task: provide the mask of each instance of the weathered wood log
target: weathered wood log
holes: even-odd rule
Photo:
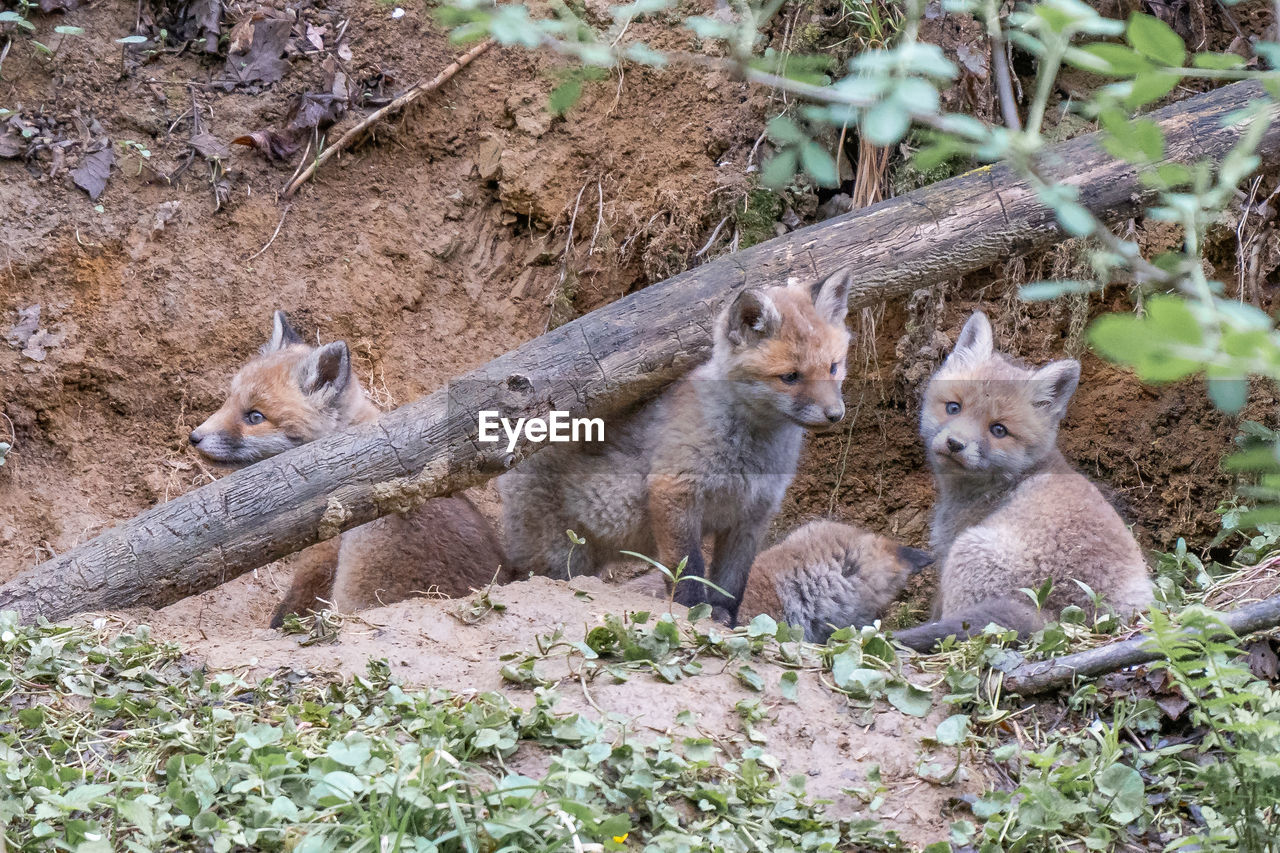
[[[1006,673],[1003,682],[1004,690],[1017,695],[1028,696],[1068,687],[1078,678],[1087,678],[1114,672],[1127,667],[1151,662],[1163,656],[1151,648],[1148,635],[1142,634],[1129,639],[1093,649],[1048,660],[1021,665]],[[1223,623],[1234,635],[1242,637],[1248,634],[1280,626],[1280,596],[1275,596],[1223,614]],[[1227,632],[1210,632],[1210,639],[1230,636]]]
[[[386,415],[376,424],[334,435],[249,467],[150,510],[49,561],[37,565],[0,587],[0,609],[16,608],[25,619],[63,617],[78,611],[171,603],[421,498],[453,492],[493,477],[508,461],[477,441],[477,411],[487,409],[522,416],[544,416],[552,409],[604,417],[644,398],[703,359],[709,346],[712,321],[725,298],[744,286],[779,284],[791,277],[822,277],[847,267],[859,274],[850,296],[851,306],[866,305],[981,268],[1064,238],[1052,212],[1039,203],[1030,187],[1004,166],[984,168],[775,239],[693,269],[621,299],[519,347],[432,394]],[[1042,176],[1079,187],[1082,204],[1111,222],[1134,215],[1151,195],[1138,180],[1138,171],[1104,153],[1095,134],[1048,148],[1042,155]],[[1241,127],[1223,127],[1223,118],[1263,92],[1257,83],[1238,83],[1181,102],[1152,114],[1166,136],[1168,162],[1220,160],[1240,137]],[[1266,164],[1280,163],[1280,130],[1269,131],[1259,151]]]

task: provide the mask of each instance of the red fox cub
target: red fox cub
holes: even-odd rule
[[[512,579],[502,549],[489,523],[464,495],[432,499],[408,514],[386,516],[343,533],[338,544],[318,543],[293,558],[296,566],[292,587],[272,618],[272,627],[280,627],[286,614],[318,608],[315,598],[325,598],[338,611],[350,612],[404,599],[434,589],[453,597],[487,586],[496,576],[499,583]],[[348,346],[340,340],[318,348],[306,345],[288,323],[283,312],[276,311],[270,342],[232,378],[230,396],[220,409],[190,434],[190,444],[214,463],[231,467],[248,465],[355,424],[372,422],[381,414],[352,374]]]
[[[803,628],[806,641],[825,643],[835,628],[871,625],[905,586],[910,577],[932,563],[932,556],[921,550],[900,545],[889,538],[852,526],[822,519],[802,526],[776,545],[761,553],[753,564],[738,614],[743,621],[762,613]]]
[[[1057,429],[1079,381],[1080,364],[1067,358],[1033,370],[994,350],[991,327],[984,314],[976,311],[964,325],[954,350],[927,385],[921,413],[921,432],[940,495],[931,526],[931,545],[942,566],[933,622],[896,633],[896,640],[916,650],[927,650],[946,636],[969,637],[993,621],[1026,637],[1071,604],[1092,612],[1093,602],[1076,581],[1085,584],[1122,618],[1130,618],[1149,605],[1153,593],[1145,560],[1130,531],[1095,486],[1068,464],[1056,447]],[[1021,589],[1040,587],[1046,579],[1053,584],[1043,614]]]
[[[850,336],[845,325],[850,275],[842,272],[816,283],[744,289],[716,319],[711,358],[643,407],[606,427],[604,442],[551,445],[498,479],[508,550],[517,571],[564,577],[596,573],[622,549],[654,556],[672,569],[687,556],[686,576],[707,577],[730,594],[729,600],[693,580],[677,585],[676,600],[688,606],[705,601],[734,614],[761,539],[793,477],[806,432],[839,423],[845,412],[841,391]],[[702,552],[704,537],[713,537],[714,548],[709,571]],[[570,528],[587,541],[575,546],[565,534]]]

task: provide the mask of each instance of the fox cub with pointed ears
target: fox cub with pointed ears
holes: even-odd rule
[[[511,579],[505,556],[490,524],[462,494],[428,500],[406,515],[388,515],[342,533],[339,539],[319,543],[293,556],[293,584],[272,618],[271,627],[280,627],[286,614],[321,608],[320,598],[345,613],[394,602],[432,590],[451,596],[466,596],[471,590]],[[276,311],[271,340],[232,378],[230,394],[221,408],[190,434],[190,444],[207,459],[227,467],[243,467],[356,424],[373,422],[381,414],[352,373],[349,349],[342,340],[319,347],[308,346],[289,325],[283,312]]]
[[[986,316],[976,311],[964,325],[954,350],[927,385],[921,413],[921,432],[939,493],[931,528],[931,545],[942,569],[933,622],[895,633],[899,643],[924,651],[951,634],[961,639],[981,632],[991,621],[1027,637],[1070,604],[1092,612],[1093,602],[1076,581],[1085,584],[1121,617],[1127,620],[1150,605],[1152,589],[1145,560],[1130,531],[1096,487],[1068,464],[1056,446],[1058,427],[1079,381],[1080,363],[1066,358],[1033,370],[994,350],[991,327]],[[1053,585],[1043,613],[1022,590],[1039,588],[1048,579]]]
[[[733,619],[760,543],[792,479],[806,432],[831,427],[845,416],[841,391],[850,336],[845,325],[850,276],[843,272],[819,282],[744,289],[716,319],[711,358],[646,405],[607,425],[604,443],[550,445],[499,479],[508,551],[516,570],[561,577],[597,573],[623,549],[651,555],[672,569],[687,557],[686,576],[706,577],[726,591],[728,598],[693,580],[678,584],[675,599],[686,606],[706,601]],[[703,555],[704,536],[714,540],[709,567]],[[574,547],[565,534],[571,529],[587,540]]]

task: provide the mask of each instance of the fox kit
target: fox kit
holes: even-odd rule
[[[1078,384],[1080,365],[1076,360],[1060,360],[1034,370],[994,351],[991,327],[985,315],[977,311],[966,323],[953,351],[929,382],[922,405],[921,432],[940,495],[931,527],[931,545],[942,566],[933,622],[895,633],[900,643],[924,651],[946,636],[969,637],[993,621],[1026,636],[1043,626],[1044,618],[1022,588],[1039,588],[1047,578],[1053,585],[1044,612],[1054,617],[1070,603],[1091,611],[1092,602],[1075,581],[1086,584],[1121,616],[1127,619],[1150,604],[1152,590],[1145,561],[1131,533],[1097,488],[1068,464],[1056,447],[1057,427]]]
[[[780,543],[761,553],[754,562],[738,614],[745,620],[761,612],[803,627],[806,641],[825,643],[835,628],[870,625],[906,585],[908,578],[933,562],[929,553],[897,544],[890,539],[850,525],[824,520],[811,522],[791,533]]]
[[[734,615],[762,536],[793,477],[806,431],[827,428],[844,418],[841,390],[850,335],[845,326],[850,275],[839,273],[818,283],[743,289],[716,319],[711,358],[649,403],[607,427],[604,443],[551,445],[499,479],[508,547],[515,569],[561,577],[597,572],[622,549],[654,556],[672,569],[687,556],[686,576],[707,577],[730,594],[729,600],[693,580],[678,585],[675,599],[686,606],[706,601]],[[703,556],[704,536],[714,539],[709,571]],[[587,539],[586,544],[574,546],[565,535],[570,528]]]
[[[400,600],[434,588],[449,596],[466,595],[474,588],[511,579],[505,557],[489,523],[464,495],[431,499],[408,514],[386,516],[343,533],[338,544],[322,542],[294,556],[294,582],[271,622],[278,628],[286,614],[316,607],[315,598],[325,598],[339,611],[350,612]],[[374,421],[381,414],[352,374],[348,346],[340,340],[318,348],[305,344],[288,323],[283,312],[276,311],[271,340],[232,380],[230,396],[221,408],[190,434],[190,444],[215,463],[233,467],[248,465],[352,425]]]

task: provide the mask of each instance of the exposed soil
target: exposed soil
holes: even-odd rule
[[[547,113],[547,96],[558,81],[559,61],[496,47],[402,119],[379,128],[375,140],[332,163],[287,206],[276,200],[300,156],[276,164],[248,148],[233,147],[217,175],[200,156],[171,183],[162,180],[189,159],[193,102],[203,128],[221,143],[282,121],[295,94],[322,91],[339,30],[352,55],[341,63],[352,81],[387,77],[392,94],[444,67],[459,52],[416,6],[394,20],[389,6],[338,0],[303,10],[329,29],[324,51],[294,58],[283,80],[260,91],[210,86],[223,62],[171,51],[140,65],[113,42],[135,26],[134,5],[100,4],[66,14],[88,37],[51,37],[53,60],[20,43],[4,63],[0,107],[49,119],[75,161],[97,133],[146,145],[150,159],[116,149],[116,166],[96,207],[47,153],[28,161],[0,158],[0,337],[37,303],[48,342],[41,361],[4,342],[0,350],[0,438],[15,445],[0,472],[0,581],[215,476],[186,446],[186,434],[220,403],[230,374],[266,340],[272,310],[283,307],[304,333],[351,343],[361,377],[384,407],[414,399],[565,320],[688,266],[723,218],[752,204],[747,168],[771,109],[770,96],[718,73],[633,71],[586,85],[582,102],[563,119]],[[1002,346],[1036,363],[1082,350],[1081,331],[1090,315],[1130,307],[1122,289],[1085,303],[1027,306],[1011,296],[1013,284],[1061,273],[1073,261],[1065,249],[940,286],[851,318],[857,332],[845,430],[812,440],[774,534],[828,513],[923,545],[933,492],[915,429],[917,393],[971,309],[988,311]],[[510,586],[498,595],[511,609],[468,627],[444,614],[451,604],[411,601],[366,614],[368,632],[349,625],[336,645],[307,647],[264,628],[288,573],[270,566],[144,618],[215,666],[300,667],[361,671],[368,656],[386,657],[406,680],[465,689],[500,689],[498,654],[527,649],[562,622],[575,632],[605,611],[653,605],[591,581],[584,599],[546,580]],[[1199,548],[1216,532],[1215,508],[1232,490],[1218,463],[1237,425],[1214,411],[1196,382],[1152,390],[1085,352],[1083,380],[1061,437],[1067,456],[1110,491],[1150,547],[1167,547],[1180,535]],[[811,772],[810,790],[854,810],[839,788],[858,784],[870,762],[881,764],[891,798],[881,815],[915,844],[945,836],[945,800],[981,782],[975,775],[952,789],[924,783],[914,774],[920,738],[937,724],[893,715],[866,728],[844,720],[838,698],[809,681],[798,705],[779,704],[765,731],[788,771]],[[704,730],[739,732],[733,705],[743,689],[729,675],[703,675],[669,687],[644,679],[592,688],[595,701],[666,730],[681,707],[702,707]],[[976,113],[991,116],[990,86],[970,81],[959,97]],[[1245,416],[1274,422],[1275,396],[1261,390]],[[1235,282],[1233,247],[1227,242],[1215,275]],[[1275,233],[1262,251],[1262,280],[1275,274]],[[358,108],[339,121],[330,138],[368,111]],[[703,259],[727,249],[734,223]],[[570,707],[585,706],[581,690],[565,689]],[[1142,238],[1153,247],[1169,236],[1153,229]],[[1266,285],[1244,295],[1269,304]],[[46,16],[42,32],[64,20]]]
[[[952,819],[951,801],[982,791],[984,763],[979,756],[924,744],[950,712],[941,702],[923,719],[884,706],[870,711],[852,706],[844,696],[821,685],[815,672],[801,672],[796,701],[784,700],[777,688],[783,669],[764,660],[750,662],[766,683],[762,694],[748,689],[733,674],[738,665],[704,660],[704,673],[669,685],[642,671],[617,684],[608,675],[583,684],[564,657],[551,657],[536,664],[539,676],[556,684],[560,710],[600,719],[602,714],[620,714],[643,740],[661,736],[714,738],[721,745],[748,746],[736,703],[761,698],[770,711],[754,728],[765,737],[764,749],[780,761],[783,776],[803,774],[811,797],[831,800],[831,815],[875,817],[915,848],[943,838]],[[460,602],[416,600],[367,611],[344,624],[335,643],[302,646],[299,638],[263,628],[246,628],[208,612],[193,624],[190,608],[181,604],[145,615],[157,638],[179,641],[185,649],[195,649],[212,666],[267,676],[281,669],[312,672],[317,678],[363,674],[369,659],[385,659],[396,677],[407,683],[463,691],[501,691],[517,705],[532,705],[529,688],[512,685],[500,676],[500,656],[537,651],[539,641],[563,627],[565,641],[580,642],[604,615],[655,609],[655,602],[591,577],[565,583],[538,578],[505,586],[492,594],[507,610],[488,614],[475,625],[456,617]],[[865,812],[865,804],[844,790],[869,787],[867,775],[873,766],[879,768],[887,799],[874,814]],[[535,750],[517,755],[515,768],[525,773],[545,771],[546,757]],[[931,762],[956,773],[946,784],[924,781],[920,770]],[[697,712],[694,725],[678,723],[676,716],[687,709]],[[934,679],[915,675],[912,680],[926,688]]]

